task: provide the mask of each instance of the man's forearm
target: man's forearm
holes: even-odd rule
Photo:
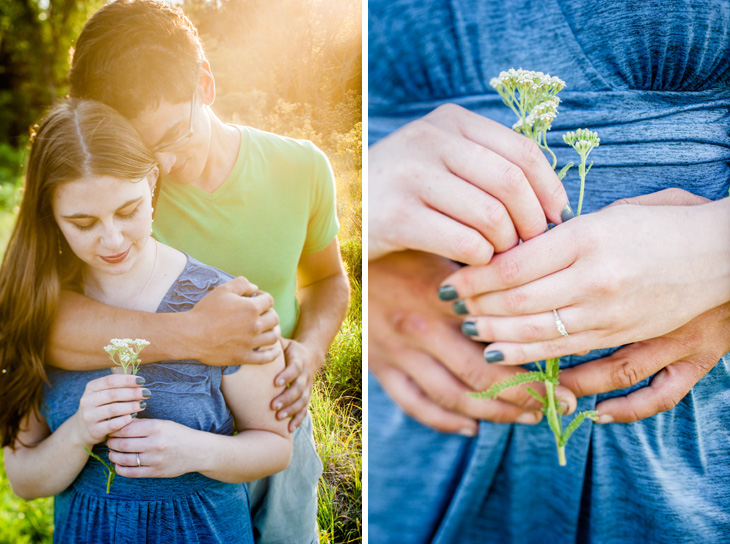
[[[349,282],[344,273],[328,277],[299,289],[297,296],[300,304],[300,316],[292,339],[305,345],[316,354],[317,367],[313,371],[317,371],[323,362],[328,350],[338,331],[346,315],[348,306],[350,290]]]
[[[150,313],[130,310],[109,306],[76,293],[64,291],[61,297],[59,308],[52,328],[48,351],[48,362],[54,366],[70,370],[87,370],[107,367],[113,365],[103,349],[112,338],[144,338],[151,343],[144,351],[143,363],[172,359],[179,359],[193,357],[193,353],[182,354],[186,347],[182,344],[179,331],[185,331],[186,313]]]

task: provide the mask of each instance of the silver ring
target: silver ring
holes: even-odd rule
[[[556,309],[554,309],[553,312],[557,329],[559,333],[563,336],[567,337],[569,336],[568,332],[567,332],[564,324],[561,320],[558,314]]]
[[[140,467],[141,467],[141,463],[139,453],[136,454],[137,466]]]

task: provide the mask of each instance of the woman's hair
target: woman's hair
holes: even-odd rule
[[[32,138],[20,210],[0,270],[0,397],[2,401],[0,412],[0,435],[2,447],[15,445],[22,420],[32,412],[38,412],[42,394],[42,381],[47,380],[44,367],[47,344],[62,288],[80,289],[82,263],[71,251],[55,221],[53,211],[53,196],[60,184],[92,176],[111,176],[137,182],[149,175],[156,166],[154,158],[142,142],[139,135],[126,119],[109,107],[97,101],[72,99],[55,107],[41,122]]]

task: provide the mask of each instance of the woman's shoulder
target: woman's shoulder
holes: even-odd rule
[[[190,309],[209,292],[216,287],[231,280],[233,276],[211,266],[205,264],[185,253],[187,261],[182,271],[161,302],[158,312],[175,312],[186,311]]]

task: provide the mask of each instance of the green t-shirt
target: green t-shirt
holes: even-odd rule
[[[186,252],[193,257],[228,273],[245,277],[273,296],[283,336],[291,337],[297,322],[299,311],[296,295],[296,270],[301,255],[320,251],[331,243],[339,229],[336,212],[334,175],[326,156],[311,142],[283,137],[248,127],[238,127],[241,132],[241,147],[233,170],[223,184],[211,194],[195,186],[163,181],[156,208],[153,233],[159,241]]]

